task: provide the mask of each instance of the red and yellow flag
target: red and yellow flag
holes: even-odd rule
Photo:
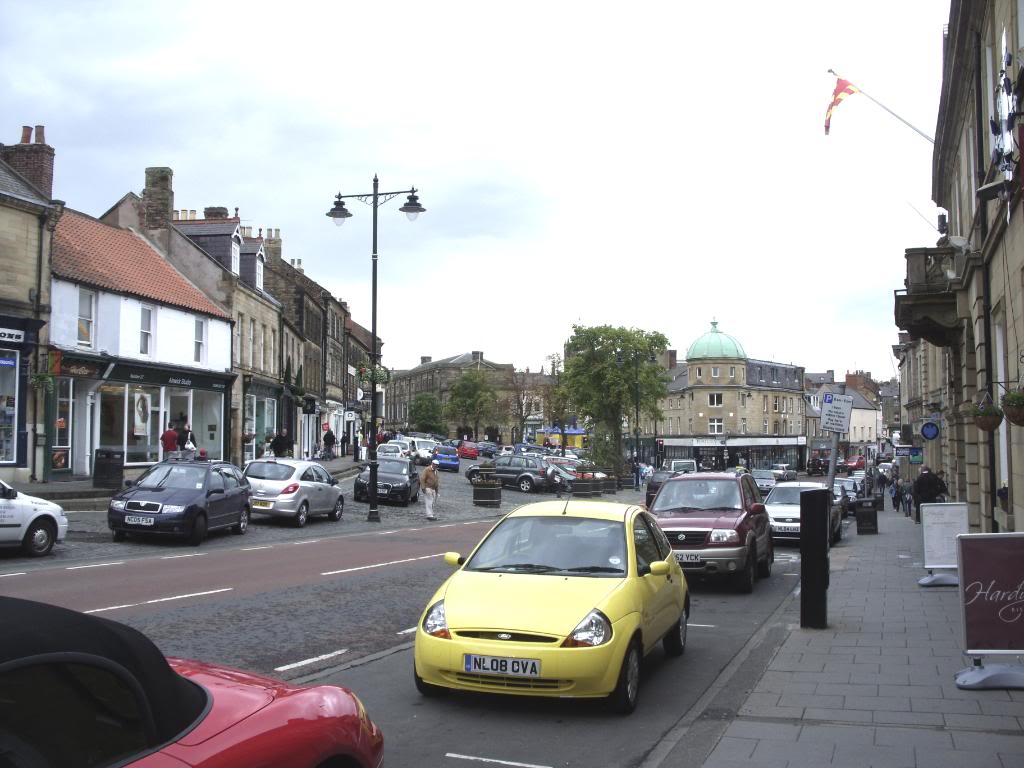
[[[825,122],[825,134],[828,135],[829,131],[831,116],[834,108],[840,104],[847,97],[859,91],[859,89],[847,80],[841,78],[837,78],[836,86],[833,94],[833,98],[827,110]]]

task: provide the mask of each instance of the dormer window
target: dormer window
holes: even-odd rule
[[[240,270],[240,244],[232,239],[231,248],[231,270],[233,274],[238,275]]]
[[[256,288],[262,292],[264,289],[264,263],[261,258],[257,258],[256,261],[256,277],[255,275]]]

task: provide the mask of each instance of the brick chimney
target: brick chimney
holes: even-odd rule
[[[145,187],[142,195],[144,219],[143,224],[146,229],[166,229],[171,221],[174,207],[174,198],[172,185],[173,173],[172,168],[162,167],[150,167],[145,169]]]
[[[226,219],[228,215],[228,207],[206,207],[204,210],[204,218],[208,220],[213,219]]]
[[[38,189],[48,202],[52,197],[54,149],[45,143],[45,127],[38,124],[35,128],[35,143],[32,143],[32,126],[23,126],[20,144],[10,145],[0,145],[0,158]]]

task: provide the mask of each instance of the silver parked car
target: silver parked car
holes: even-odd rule
[[[252,489],[251,504],[252,513],[280,517],[290,518],[297,527],[304,527],[310,515],[325,514],[332,521],[339,521],[343,515],[344,499],[336,480],[318,463],[291,459],[269,459],[252,461],[246,467],[244,473]]]
[[[772,538],[777,541],[800,542],[800,494],[806,490],[827,488],[825,483],[808,481],[777,483],[764,502],[771,521]],[[834,544],[842,539],[843,533],[840,507],[830,503],[829,544]]]

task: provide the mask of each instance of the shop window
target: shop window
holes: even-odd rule
[[[159,461],[159,437],[162,431],[160,421],[161,387],[130,386],[127,405],[130,409],[130,416],[128,420],[127,439],[125,463],[151,463]]]
[[[79,346],[90,348],[94,347],[95,314],[96,308],[96,292],[79,287],[78,331],[77,342]]]
[[[15,462],[16,458],[17,406],[19,394],[18,388],[19,352],[12,350],[0,350],[0,462]]]
[[[54,426],[54,439],[51,457],[52,468],[58,470],[70,468],[70,453],[72,429],[73,401],[73,379],[63,377],[57,379],[55,388],[56,402],[56,410]]]
[[[200,318],[195,318],[195,325],[194,352],[194,361],[201,364],[204,360],[206,336],[206,323],[204,319]]]
[[[222,459],[223,397],[221,393],[210,391],[194,390],[192,394],[192,425],[196,440],[197,450],[205,448],[209,459]]]
[[[126,387],[122,384],[102,385],[99,390],[100,410],[100,430],[99,447],[108,450],[124,450],[125,436]]]
[[[723,434],[724,427],[723,426],[723,418],[709,418],[708,423],[708,430],[709,434]]]
[[[152,342],[154,311],[152,307],[146,306],[141,306],[140,329],[140,341],[139,354],[147,356],[152,355]]]
[[[260,432],[256,427],[256,398],[252,395],[246,395],[244,403],[244,418],[242,431],[243,453],[243,459],[247,461],[255,459],[255,445],[258,441],[260,437]],[[247,439],[245,435],[252,435],[252,437]]]

